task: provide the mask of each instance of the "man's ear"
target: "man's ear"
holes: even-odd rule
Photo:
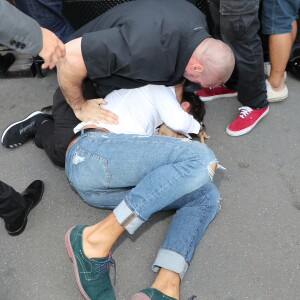
[[[186,101],[182,101],[180,105],[185,112],[189,112],[190,108],[190,103]]]
[[[193,71],[198,73],[202,73],[204,69],[202,64],[198,63],[197,63],[193,65],[192,68]]]

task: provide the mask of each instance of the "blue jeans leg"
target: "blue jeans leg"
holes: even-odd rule
[[[164,209],[175,209],[176,211],[169,226],[165,239],[159,250],[152,268],[156,272],[160,266],[161,267],[171,270],[179,274],[182,280],[189,266],[197,246],[209,224],[213,220],[219,209],[220,194],[216,187],[212,182],[209,182],[197,190],[182,197]]]
[[[17,8],[37,21],[39,25],[53,32],[64,42],[66,42],[68,37],[75,31],[70,25],[62,13],[63,4],[63,0],[50,0],[52,1],[44,0],[15,0]]]
[[[91,132],[80,137],[72,146],[67,153],[66,160],[66,173],[71,183],[86,202],[94,206],[110,208],[115,207],[114,213],[118,221],[131,234],[155,212],[165,209],[176,209],[177,211],[171,226],[165,242],[166,246],[159,252],[164,253],[172,253],[170,260],[174,262],[180,255],[182,263],[175,270],[183,276],[199,241],[209,223],[213,218],[217,210],[218,193],[214,192],[215,197],[209,197],[209,190],[215,191],[211,183],[204,190],[200,188],[209,182],[208,168],[210,163],[216,161],[214,154],[206,145],[190,140],[156,136],[119,135],[107,133]],[[172,247],[168,245],[173,243],[173,236],[181,234],[181,241]],[[176,233],[180,223],[185,230]],[[186,221],[195,216],[195,222]],[[187,240],[187,231],[190,235]]]

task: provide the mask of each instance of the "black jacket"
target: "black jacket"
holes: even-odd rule
[[[149,83],[156,84],[173,85],[182,81],[185,68],[195,48],[205,39],[209,37],[205,16],[194,6],[184,0],[137,0],[117,5],[80,29],[71,38],[82,37],[82,52],[89,78],[102,87],[108,87],[106,91],[99,92],[99,96],[103,96],[113,89],[120,88],[135,88]]]

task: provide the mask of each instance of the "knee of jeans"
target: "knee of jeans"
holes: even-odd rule
[[[216,186],[211,182],[208,182],[208,183],[204,185],[201,189],[202,189],[202,192],[206,194],[208,199],[210,199],[210,204],[212,208],[216,211],[216,214],[219,210],[219,207],[221,198],[220,193]]]
[[[209,147],[204,144],[198,143],[194,143],[192,147],[189,149],[191,149],[189,156],[191,160],[192,160],[195,167],[196,168],[206,166],[207,171],[210,179],[212,181],[215,173],[215,169],[218,168],[218,161],[214,153]]]

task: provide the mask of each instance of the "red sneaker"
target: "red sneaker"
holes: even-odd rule
[[[242,106],[244,107],[239,108],[240,112],[238,116],[232,121],[226,129],[226,133],[231,136],[238,136],[243,135],[247,133],[253,129],[256,125],[269,111],[269,106],[267,106],[263,108],[257,109],[253,109],[247,106]]]
[[[196,91],[195,93],[199,96],[202,101],[208,101],[220,98],[228,97],[232,97],[237,95],[237,91],[229,89],[226,86],[223,85],[216,87],[202,88]]]

